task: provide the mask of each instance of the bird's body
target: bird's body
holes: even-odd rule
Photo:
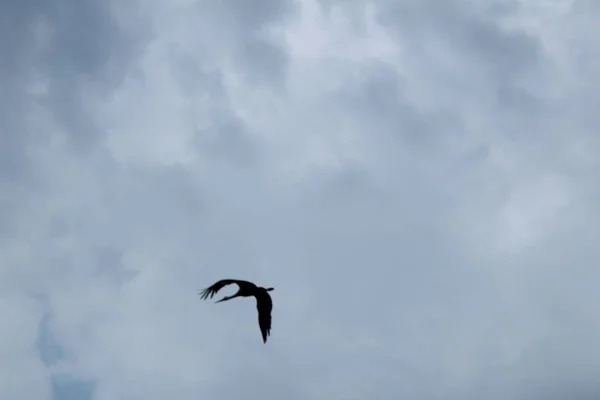
[[[258,320],[264,343],[266,343],[267,338],[270,334],[271,322],[272,300],[268,292],[274,289],[260,287],[249,281],[232,279],[225,279],[217,282],[199,293],[202,299],[212,298],[223,287],[234,283],[238,285],[238,292],[231,296],[227,296],[216,302],[217,303],[229,300],[238,297],[255,297],[257,302]]]

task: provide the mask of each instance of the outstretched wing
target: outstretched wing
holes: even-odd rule
[[[256,297],[257,301],[258,319],[259,325],[262,335],[264,344],[265,342],[266,344],[267,338],[270,334],[271,326],[271,322],[272,300],[268,292],[264,291],[257,294]]]
[[[240,287],[247,285],[256,286],[252,283],[247,281],[232,279],[224,279],[215,283],[211,286],[205,289],[199,293],[202,299],[212,298],[219,290],[226,286],[230,284],[235,283]]]

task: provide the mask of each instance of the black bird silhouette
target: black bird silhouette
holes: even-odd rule
[[[218,303],[232,299],[236,297],[249,297],[254,296],[257,302],[258,320],[264,343],[266,343],[267,338],[270,334],[271,326],[271,322],[272,300],[268,292],[275,289],[271,287],[267,288],[259,287],[253,283],[245,280],[225,279],[217,282],[199,293],[202,299],[212,298],[223,287],[233,283],[237,284],[239,288],[237,293],[231,296],[227,296],[215,302]]]

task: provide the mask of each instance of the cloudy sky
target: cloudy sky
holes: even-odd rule
[[[600,133],[600,27],[600,2],[592,0],[168,0],[10,0],[0,3],[0,349],[0,399],[46,400],[281,399],[298,400],[595,400],[600,398],[600,246]],[[199,299],[197,292],[221,278],[239,278],[274,287],[273,331],[267,344],[262,343],[252,298],[217,304]]]

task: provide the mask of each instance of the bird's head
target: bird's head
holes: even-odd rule
[[[271,291],[275,289],[271,287],[270,287],[265,289],[267,290],[265,291]]]

